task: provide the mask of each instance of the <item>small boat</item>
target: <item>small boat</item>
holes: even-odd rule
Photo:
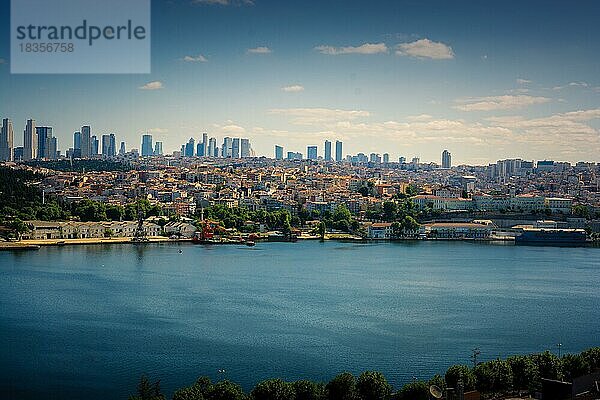
[[[246,246],[252,247],[255,246],[256,243],[253,241],[249,240],[245,242]]]

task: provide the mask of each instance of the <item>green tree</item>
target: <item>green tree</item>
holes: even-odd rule
[[[383,219],[388,222],[390,222],[396,220],[397,216],[397,207],[396,203],[388,201],[383,203]]]
[[[8,226],[9,228],[13,233],[17,239],[19,241],[20,241],[23,234],[28,232],[31,230],[30,229],[29,225],[20,219],[19,218],[15,218],[14,220],[10,222]]]
[[[429,387],[427,383],[423,381],[414,381],[404,385],[398,393],[398,398],[404,400],[429,400]]]
[[[580,354],[567,354],[562,356],[560,360],[561,364],[561,369],[563,377],[566,381],[572,382],[574,377],[575,378],[585,375],[590,372],[590,367],[588,363],[586,358]]]
[[[581,355],[584,358],[590,369],[590,372],[600,368],[600,347],[593,347],[582,352]]]
[[[356,386],[356,382],[354,377],[351,373],[347,372],[343,372],[334,378],[326,385],[327,395],[328,400],[357,400],[358,396]]]
[[[241,387],[235,383],[225,380],[210,386],[204,396],[206,400],[245,400],[245,396],[243,391]]]
[[[443,390],[446,388],[446,383],[444,379],[441,375],[437,374],[435,374],[428,382],[428,386],[430,386],[434,385]]]
[[[528,356],[511,356],[506,360],[509,364],[513,373],[513,385],[515,389],[533,391],[539,387],[540,383],[540,374],[536,363],[534,363],[532,357]]]
[[[285,400],[294,399],[295,395],[293,384],[287,383],[280,379],[271,379],[258,383],[251,393],[252,400]]]
[[[467,391],[475,389],[475,377],[472,370],[468,366],[464,365],[454,365],[447,369],[445,374],[445,378],[446,386],[450,388],[456,388],[459,379],[461,379],[463,383],[464,390]]]
[[[292,383],[293,389],[295,393],[295,400],[324,400],[326,396],[325,395],[325,389],[324,385],[306,380],[301,380]]]
[[[542,378],[558,380],[562,379],[562,375],[560,359],[555,355],[548,351],[542,353],[531,355],[533,361],[536,365],[538,369],[540,374],[540,378]]]
[[[326,231],[326,225],[324,222],[320,222],[317,227],[317,231],[319,236],[320,236],[321,240],[324,240]]]
[[[390,398],[392,390],[391,386],[387,381],[385,377],[382,373],[374,371],[364,371],[359,377],[356,384],[357,390],[362,400],[386,400]]]
[[[137,395],[133,395],[128,398],[131,400],[164,400],[165,398],[161,392],[160,385],[160,380],[155,381],[154,383],[150,382],[150,381],[146,375],[142,375],[139,382],[137,386]]]
[[[490,393],[505,392],[512,388],[513,378],[513,373],[509,363],[504,360],[498,359],[478,364],[474,369],[474,373],[476,378],[476,386],[478,390],[484,393]]]
[[[105,210],[106,216],[108,220],[115,221],[121,221],[125,215],[125,211],[123,207],[119,205],[107,204]]]

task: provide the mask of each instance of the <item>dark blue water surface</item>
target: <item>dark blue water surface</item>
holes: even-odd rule
[[[274,376],[292,380],[304,378],[326,381],[345,369],[355,373],[370,369],[381,370],[396,387],[413,378],[427,378],[454,363],[469,363],[470,349],[480,347],[482,360],[518,353],[557,350],[556,343],[563,343],[562,352],[575,352],[600,343],[600,249],[503,246],[454,242],[436,242],[367,244],[302,242],[258,244],[254,249],[243,246],[196,246],[189,244],[108,245],[43,248],[38,251],[0,253],[0,335],[1,351],[0,397],[25,399],[48,398],[91,399],[125,398],[133,391],[142,372],[161,379],[163,390],[170,395],[174,389],[192,383],[199,375],[232,379],[248,390],[258,381]]]

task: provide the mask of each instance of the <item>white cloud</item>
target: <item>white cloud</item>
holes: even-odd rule
[[[268,54],[272,53],[272,51],[269,47],[263,46],[258,46],[260,47],[252,48],[248,49],[247,52],[249,54]]]
[[[552,100],[546,97],[537,97],[526,95],[504,95],[502,96],[492,96],[475,98],[461,99],[455,101],[461,104],[455,106],[454,108],[462,111],[481,111],[504,110],[521,108],[532,105],[546,103]]]
[[[299,92],[304,91],[304,87],[300,85],[296,84],[295,85],[291,85],[282,87],[281,89],[285,92]]]
[[[435,42],[425,38],[412,42],[399,44],[396,48],[396,55],[407,56],[424,59],[434,59],[438,60],[445,59],[454,59],[454,54],[453,49],[449,46],[440,42]]]
[[[345,110],[321,108],[290,108],[288,109],[272,109],[268,110],[268,114],[288,116],[292,118],[292,123],[299,125],[311,125],[330,122],[349,120],[351,120],[362,117],[369,117],[370,115],[369,111],[355,110]]]
[[[160,135],[164,135],[168,133],[168,129],[164,128],[148,128],[150,129],[146,129],[145,131],[151,134]]]
[[[557,86],[553,87],[553,90],[561,90],[570,87],[580,87],[585,88],[589,87],[589,84],[585,82],[580,81],[578,82],[571,82],[565,85],[561,86]]]
[[[151,81],[142,86],[139,87],[139,89],[144,90],[156,90],[163,89],[164,87],[163,83],[160,81]]]
[[[316,50],[323,54],[331,55],[354,54],[374,54],[387,53],[388,49],[385,43],[364,43],[363,45],[357,46],[336,47],[327,45],[323,45],[315,47],[315,51]]]
[[[532,83],[532,81],[527,79],[519,78],[518,79],[517,77],[516,82],[521,85]]]
[[[207,62],[208,60],[206,57],[201,54],[194,56],[187,55],[183,57],[183,61],[190,62]]]

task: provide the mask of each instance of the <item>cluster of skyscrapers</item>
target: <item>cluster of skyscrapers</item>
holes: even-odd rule
[[[332,142],[327,139],[324,143],[324,155],[323,159],[326,161],[334,161],[332,154]],[[341,141],[335,141],[335,161],[340,163],[343,159],[343,145]],[[311,145],[307,147],[307,155],[306,159],[311,160],[318,160],[318,147],[315,145]],[[284,159],[284,150],[283,146],[275,145],[275,159],[280,160]],[[298,159],[302,159],[302,153],[298,152],[288,151],[286,159],[291,160]]]
[[[23,146],[14,147],[14,135],[13,124],[10,119],[6,118],[2,120],[2,125],[0,133],[0,161],[28,160],[39,159],[56,159],[60,157],[60,153],[57,148],[58,146],[57,138],[53,136],[53,131],[52,127],[46,126],[36,126],[36,121],[32,119],[27,119],[23,133]]]
[[[224,137],[223,141],[220,147],[217,144],[217,139],[213,137],[209,138],[207,133],[202,133],[202,140],[197,143],[194,138],[190,138],[189,141],[181,146],[181,155],[187,157],[191,157],[195,156],[202,157],[244,158],[253,156],[249,139],[245,138],[238,138]]]

